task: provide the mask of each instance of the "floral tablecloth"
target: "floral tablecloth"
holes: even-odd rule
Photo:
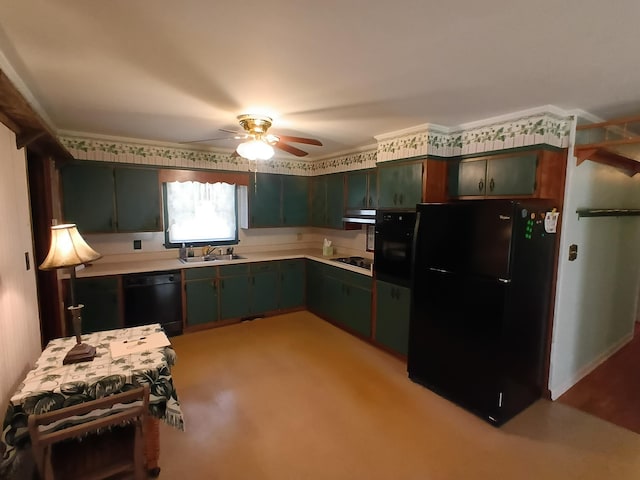
[[[146,384],[150,386],[150,413],[174,427],[184,431],[184,420],[171,375],[171,368],[175,363],[176,358],[174,350],[169,346],[132,354],[114,359],[110,355],[109,345],[111,341],[135,340],[163,329],[158,324],[141,326],[82,335],[83,342],[96,347],[96,358],[90,362],[63,365],[63,360],[67,352],[75,343],[75,337],[71,337],[52,340],[10,400],[3,424],[0,440],[0,473],[9,470],[16,453],[29,444],[27,421],[28,415],[43,413],[121,392]]]

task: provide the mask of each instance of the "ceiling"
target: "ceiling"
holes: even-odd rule
[[[27,97],[58,134],[71,132],[175,143],[224,136],[218,129],[239,129],[235,116],[250,112],[268,113],[275,119],[270,133],[319,138],[325,146],[303,146],[315,159],[374,145],[374,136],[430,122],[450,127],[544,105],[554,105],[565,110],[581,109],[605,120],[640,113],[640,68],[632,59],[638,57],[640,1],[618,0],[615,5],[599,0],[540,0],[531,3],[506,0],[393,1],[355,0],[296,1],[126,0],[5,0],[0,3],[0,59],[0,68],[17,79]],[[206,145],[232,150],[237,141],[218,141]]]

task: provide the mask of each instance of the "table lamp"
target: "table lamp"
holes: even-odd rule
[[[67,354],[63,360],[63,364],[91,361],[95,356],[96,351],[95,347],[82,343],[81,336],[81,311],[84,306],[83,304],[76,305],[75,290],[76,266],[99,259],[101,255],[92,249],[84,240],[79,233],[75,224],[64,224],[51,226],[51,242],[49,251],[46,258],[39,267],[42,270],[50,270],[62,268],[70,268],[70,282],[71,304],[67,309],[71,312],[73,328],[77,343]]]

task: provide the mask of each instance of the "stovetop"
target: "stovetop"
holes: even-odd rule
[[[369,259],[359,256],[352,256],[348,257],[344,257],[336,258],[333,260],[336,261],[358,267],[370,270],[373,262]]]

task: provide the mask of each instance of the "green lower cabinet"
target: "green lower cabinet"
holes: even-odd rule
[[[249,264],[240,264],[236,265],[224,265],[219,267],[219,285],[220,317],[221,320],[246,317],[250,314],[250,289]]]
[[[372,293],[371,289],[362,288],[348,283],[343,283],[343,299],[341,324],[367,338],[371,337],[371,307]]]
[[[306,262],[306,291],[307,309],[313,313],[323,316],[326,305],[324,293],[324,278],[322,264],[319,262],[308,260]]]
[[[250,314],[258,315],[278,309],[278,279],[279,275],[277,271],[267,271],[265,272],[252,273],[250,277]]]
[[[279,290],[279,303],[278,308],[283,309],[289,309],[303,307],[305,303],[305,261],[302,259],[295,259],[293,260],[284,260],[279,263],[280,275]]]
[[[82,319],[82,333],[89,333],[98,331],[115,329],[123,327],[120,317],[119,294],[119,289],[118,278],[114,277],[97,277],[93,278],[82,278],[76,280],[75,285],[76,303],[85,305],[81,313]],[[73,331],[71,324],[69,311],[65,310],[65,318],[67,322],[67,331],[71,334]]]
[[[394,351],[403,355],[407,355],[409,329],[410,307],[410,289],[405,287],[400,286],[381,281],[376,281],[376,304],[377,308],[375,338],[376,341]]]
[[[371,325],[372,281],[371,277],[317,262],[309,262],[307,270],[307,305],[310,310],[326,319],[344,327],[368,339],[371,335]]]
[[[218,311],[218,294],[217,290],[216,279],[209,279],[190,282],[187,282],[185,287],[187,303],[187,325],[191,326],[214,322],[219,320]]]

